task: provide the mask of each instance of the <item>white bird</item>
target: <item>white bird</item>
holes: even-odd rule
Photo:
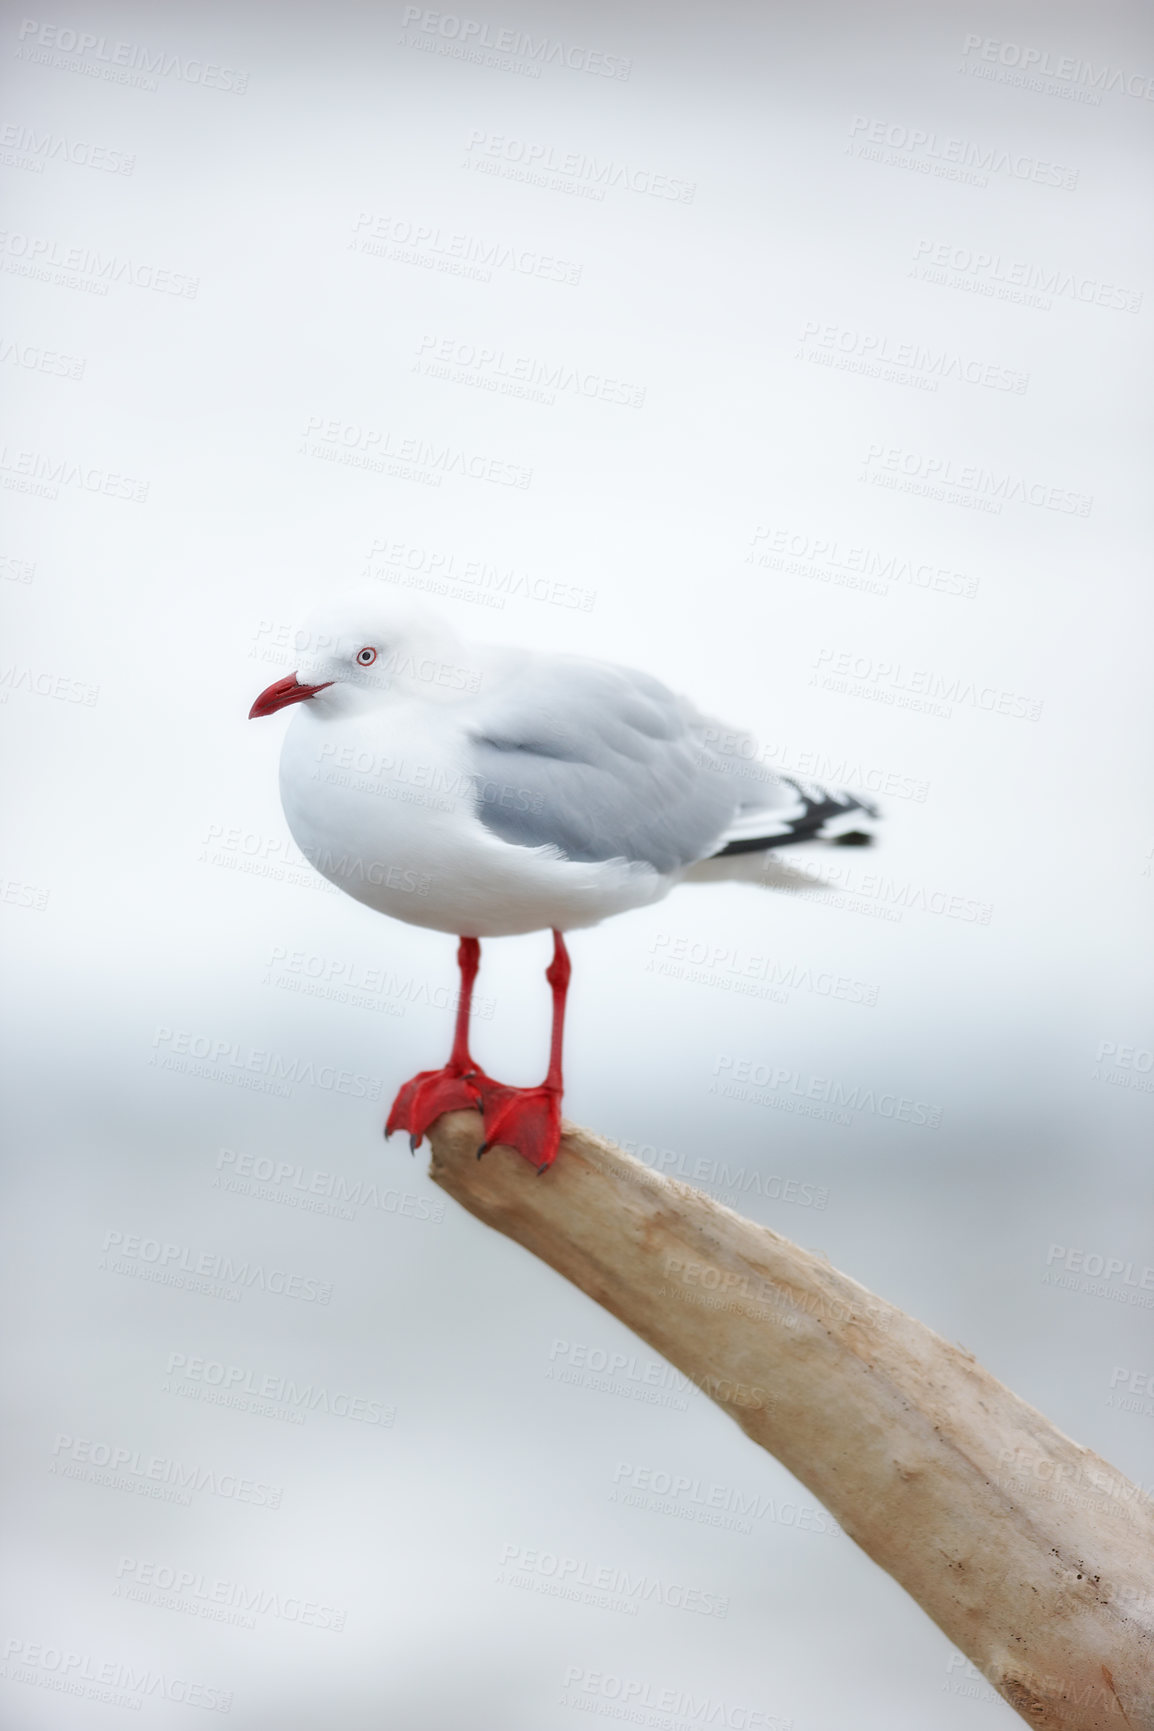
[[[710,719],[648,674],[599,660],[466,642],[426,608],[370,590],[318,609],[297,635],[298,668],[260,693],[250,717],[297,705],[281,754],[280,793],[290,831],[304,854],[324,876],[361,902],[402,921],[458,935],[461,988],[453,1047],[445,1067],[415,1076],[398,1091],[385,1130],[408,1129],[414,1149],[433,1120],[448,1110],[479,1108],[486,1135],[478,1154],[499,1141],[545,1170],[555,1158],[560,1132],[562,1034],[570,964],[562,933],[659,900],[686,879],[746,876],[772,849],[803,840],[868,841],[875,808],[861,797],[822,789],[766,768],[750,736]],[[536,1089],[509,1088],[486,1075],[469,1055],[469,1016],[482,939],[540,930],[553,930],[554,956],[546,974],[554,999],[548,1075]]]

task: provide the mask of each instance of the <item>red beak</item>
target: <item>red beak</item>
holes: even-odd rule
[[[332,681],[316,685],[301,685],[294,674],[273,683],[257,697],[249,713],[249,719],[270,715],[287,706],[310,698],[333,683]]]

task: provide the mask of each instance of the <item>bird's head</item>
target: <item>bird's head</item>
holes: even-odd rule
[[[262,691],[249,712],[250,720],[308,700],[325,713],[348,713],[376,708],[393,698],[418,694],[433,702],[479,689],[480,671],[465,664],[469,658],[453,632],[435,613],[404,597],[382,597],[377,589],[361,591],[323,605],[304,621],[292,639],[297,663],[295,670]]]

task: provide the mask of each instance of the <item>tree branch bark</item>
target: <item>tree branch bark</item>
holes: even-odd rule
[[[595,1299],[693,1381],[818,1497],[853,1541],[900,1583],[1035,1731],[1154,1731],[1154,1506],[1148,1496],[1095,1454],[1075,1443],[983,1369],[974,1358],[809,1252],[683,1184],[658,1175],[604,1140],[567,1123],[557,1164],[540,1178],[523,1158],[499,1146],[477,1162],[482,1120],[473,1112],[442,1116],[430,1130],[432,1179],[475,1216],[523,1245]]]

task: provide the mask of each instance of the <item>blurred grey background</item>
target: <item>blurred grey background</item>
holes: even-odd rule
[[[656,1726],[956,1728],[1019,1722],[919,1610],[776,1464],[592,1302],[449,1203],[380,1126],[398,1082],[447,1053],[455,977],[453,940],[385,920],[324,886],[289,843],[275,785],[282,721],[246,722],[252,697],[291,668],[295,620],[362,577],[437,600],[466,635],[603,655],[646,668],[764,741],[767,762],[876,793],[887,814],[882,846],[810,857],[833,888],[697,887],[573,939],[567,1112],[810,1247],[972,1352],[1022,1396],[1149,1489],[1153,1486],[1151,1124],[1148,500],[1149,227],[1144,206],[1154,66],[1149,18],[1138,6],[516,4],[458,14],[373,4],[70,4],[57,13],[5,13],[3,561],[7,1095],[4,1727],[181,1727],[220,1711],[241,1731],[406,1725],[564,1731],[597,1716]],[[485,945],[475,1052],[506,1080],[534,1081],[546,1061],[548,938]]]

